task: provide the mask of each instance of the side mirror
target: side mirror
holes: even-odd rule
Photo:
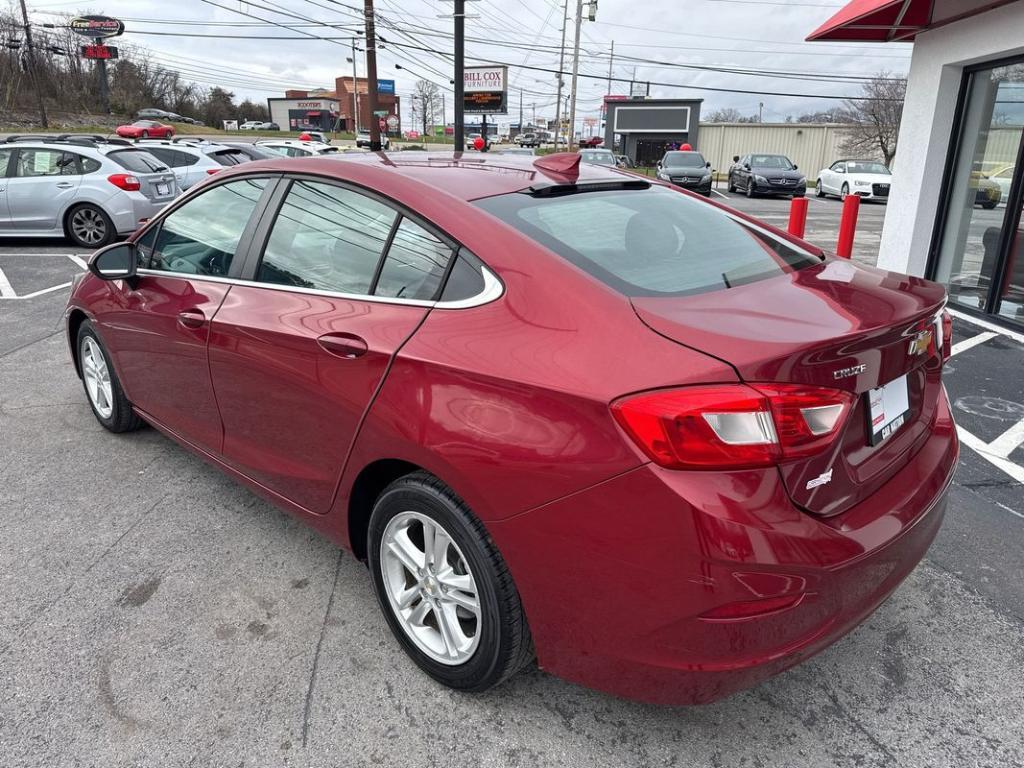
[[[798,165],[794,164],[793,168],[794,170],[798,170]]]
[[[734,163],[738,163],[740,159],[740,157],[739,156],[735,156],[734,155],[733,160]]]
[[[752,169],[750,164],[746,164],[743,166],[745,170],[749,171],[752,170]]]
[[[662,168],[662,162],[660,161],[658,161],[656,165],[657,170],[661,170]]]
[[[709,162],[706,163],[706,168],[711,168],[711,163]]]
[[[91,273],[100,279],[108,281],[135,278],[137,266],[137,248],[134,243],[114,243],[99,250],[92,256],[88,263],[88,267]]]

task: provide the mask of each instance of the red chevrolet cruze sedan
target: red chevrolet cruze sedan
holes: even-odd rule
[[[475,692],[495,685],[533,661],[558,676],[622,696],[662,703],[704,703],[764,680],[825,648],[874,611],[920,561],[941,524],[959,447],[941,375],[951,333],[943,288],[926,280],[854,265],[720,205],[616,169],[580,166],[577,157],[441,156],[418,153],[271,160],[224,171],[180,199],[126,242],[99,251],[74,289],[65,316],[74,362],[98,421],[113,433],[151,424],[365,560],[384,616],[401,646],[423,670],[446,685]]]

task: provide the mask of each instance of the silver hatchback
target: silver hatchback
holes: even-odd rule
[[[181,192],[170,169],[151,154],[122,140],[107,140],[100,136],[59,135],[55,136],[13,136],[0,142],[0,237],[45,237],[66,236],[81,247],[92,249],[107,244],[119,235],[129,234],[155,215]]]
[[[172,140],[139,140],[134,144],[138,147],[144,149],[170,168],[182,190],[187,190],[196,184],[224,168],[251,161],[249,156],[236,148],[214,142],[198,139],[177,138]]]

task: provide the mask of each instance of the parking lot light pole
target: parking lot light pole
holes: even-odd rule
[[[454,130],[454,152],[464,152],[464,66],[465,52],[464,48],[465,36],[465,0],[454,0],[454,97],[455,101]]]

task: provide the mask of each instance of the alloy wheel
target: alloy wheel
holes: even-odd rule
[[[107,224],[102,214],[95,209],[86,207],[75,210],[70,221],[72,233],[82,243],[88,245],[97,245],[103,242],[107,236]]]
[[[113,410],[113,390],[110,378],[109,368],[103,353],[98,344],[92,337],[86,336],[83,340],[81,350],[81,365],[87,393],[94,408],[102,418],[109,419]]]
[[[451,666],[463,664],[471,658],[478,646],[481,632],[481,612],[479,591],[467,560],[446,530],[436,520],[416,512],[408,511],[397,514],[387,525],[380,546],[380,567],[389,604],[401,627],[418,649],[437,662]]]

